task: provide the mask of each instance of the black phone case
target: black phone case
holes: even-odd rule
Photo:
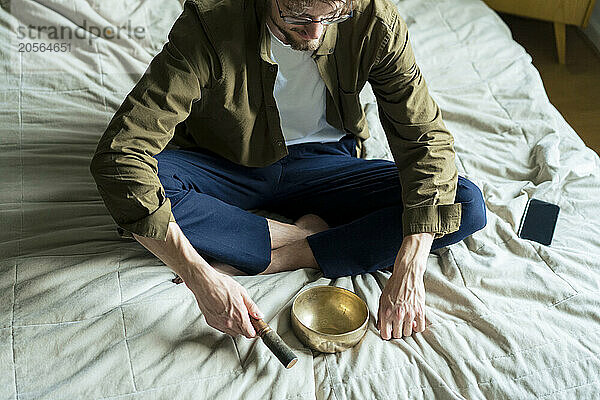
[[[518,236],[524,239],[532,240],[545,245],[550,245],[552,241],[553,236],[560,209],[558,205],[531,198],[529,201],[524,214]]]

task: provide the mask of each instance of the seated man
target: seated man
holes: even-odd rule
[[[209,325],[230,335],[256,336],[249,316],[260,318],[260,312],[243,287],[226,273],[262,274],[313,267],[332,279],[393,267],[393,272],[381,295],[377,322],[383,339],[397,338],[425,330],[423,275],[430,250],[457,242],[485,226],[485,206],[478,187],[458,175],[454,162],[453,138],[444,125],[439,108],[430,97],[409,44],[407,28],[393,5],[386,0],[225,0],[187,1],[169,36],[169,40],[111,120],[92,160],[91,170],[106,205],[117,224],[174,270],[192,291]],[[379,105],[379,113],[395,162],[360,158],[363,140],[370,137],[358,94],[368,80]],[[288,225],[247,211],[258,208],[276,212],[296,221]]]

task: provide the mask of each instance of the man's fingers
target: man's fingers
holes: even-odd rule
[[[240,325],[241,333],[242,335],[248,338],[253,338],[256,336],[256,332],[253,326],[250,321],[250,317],[248,316],[242,323],[241,327]]]
[[[256,332],[252,324],[250,319],[251,317],[249,314],[250,310],[247,310],[247,312],[241,316],[242,320],[239,326],[242,335],[248,338],[252,338],[256,336]]]
[[[395,321],[393,324],[393,333],[392,331],[393,338],[402,338],[402,321]]]
[[[402,338],[403,325],[403,321],[405,316],[405,312],[401,309],[395,314],[396,319],[393,322],[393,338]]]
[[[383,312],[381,323],[380,321],[381,330],[380,332],[382,339],[387,340],[391,339],[392,331],[393,328],[391,318],[391,310],[387,309]]]
[[[376,324],[377,329],[380,331],[381,331],[382,325],[382,320],[384,319],[384,315],[382,304],[381,306],[381,302],[378,309],[378,314]]]
[[[252,300],[245,290],[242,290],[241,294],[246,310],[247,311],[242,313],[239,328],[241,330],[241,334],[248,338],[252,338],[256,336],[256,332],[251,322],[250,318],[259,319],[263,319],[264,316],[257,306]]]
[[[391,321],[387,320],[382,321],[383,330],[382,328],[381,332],[381,335],[382,339],[387,340],[391,339],[391,336],[393,328]]]
[[[389,308],[380,306],[379,311],[379,324],[380,334],[383,340],[390,340],[392,333],[392,326],[391,317],[392,313]]]
[[[412,334],[412,329],[414,317],[414,313],[408,312],[410,313],[407,313],[404,319],[403,324],[404,327],[403,332],[404,336],[411,336]],[[399,322],[402,323],[402,321]]]
[[[390,321],[389,312],[387,312],[381,307],[379,307],[379,318],[377,322],[379,326],[379,333],[383,340],[390,340],[392,333],[392,325]]]
[[[415,331],[418,332],[423,332],[425,329],[425,318],[424,313],[418,313],[416,317],[416,326]]]
[[[247,293],[244,292],[242,295],[249,314],[254,318],[257,319],[264,319],[264,316],[257,305],[254,303]]]

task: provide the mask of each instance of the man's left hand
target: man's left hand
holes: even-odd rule
[[[425,292],[423,277],[434,236],[431,232],[405,236],[395,261],[393,272],[382,292],[379,304],[377,327],[380,331],[382,339],[387,340],[404,336],[410,336],[413,332],[421,332],[425,330]]]

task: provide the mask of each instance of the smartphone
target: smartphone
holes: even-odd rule
[[[531,198],[528,202],[521,223],[518,234],[520,238],[531,240],[546,245],[550,245],[552,241],[553,236],[560,209],[558,205]]]

